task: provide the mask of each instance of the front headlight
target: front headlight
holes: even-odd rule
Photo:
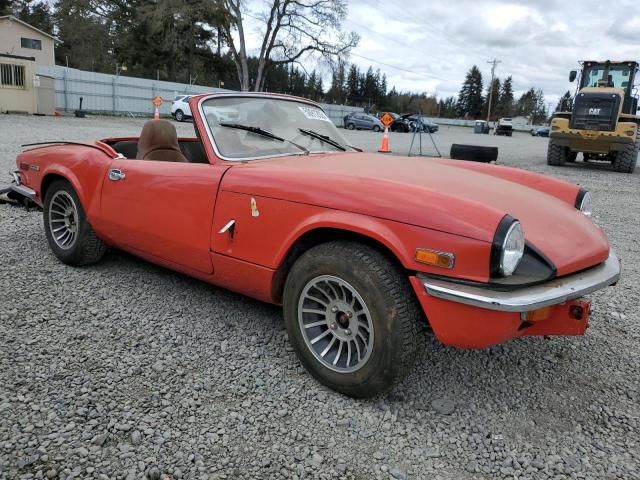
[[[525,244],[525,239],[523,230],[520,223],[512,217],[508,215],[503,218],[498,227],[495,234],[491,252],[490,268],[492,277],[510,276],[514,273],[520,263],[524,254]]]
[[[503,275],[507,276],[512,275],[518,266],[524,254],[525,240],[522,228],[519,222],[515,221],[509,229],[503,244],[502,251],[502,256],[500,266]]]
[[[590,193],[584,189],[580,189],[577,196],[576,200],[575,207],[581,211],[585,216],[590,217],[592,216],[592,199]]]

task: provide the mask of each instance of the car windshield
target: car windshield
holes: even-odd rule
[[[631,72],[631,68],[626,65],[610,65],[609,67],[608,78],[604,79],[609,87],[626,88],[629,86]],[[597,87],[599,81],[603,80],[603,76],[605,69],[605,64],[595,64],[585,68],[584,75],[582,82],[582,87]]]
[[[346,149],[347,142],[323,110],[311,104],[296,100],[274,97],[248,96],[212,97],[202,103],[202,109],[217,151],[222,158],[229,160],[242,160],[320,152],[336,152]]]

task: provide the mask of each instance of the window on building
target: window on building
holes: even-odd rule
[[[25,88],[25,67],[21,65],[7,64],[0,64],[0,86],[17,87]]]
[[[42,50],[42,41],[38,39],[33,39],[22,37],[21,40],[21,47],[24,48],[31,49]]]

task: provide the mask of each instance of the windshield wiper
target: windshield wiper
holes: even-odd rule
[[[346,148],[336,141],[330,138],[329,136],[321,134],[312,130],[303,129],[302,128],[297,129],[302,133],[324,142],[331,145],[336,148],[342,151],[346,151]]]
[[[305,155],[309,155],[309,150],[302,146],[296,143],[289,140],[276,135],[259,127],[252,126],[235,123],[219,123],[218,125],[222,127],[238,129],[246,131],[274,140],[288,143],[303,151]]]

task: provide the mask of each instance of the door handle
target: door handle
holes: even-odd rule
[[[234,238],[235,232],[235,219],[232,219],[220,229],[218,233],[220,234],[224,234],[228,232],[232,240]]]
[[[109,172],[108,176],[109,180],[113,181],[117,181],[122,180],[126,178],[126,174],[120,170],[118,169],[111,169]]]

